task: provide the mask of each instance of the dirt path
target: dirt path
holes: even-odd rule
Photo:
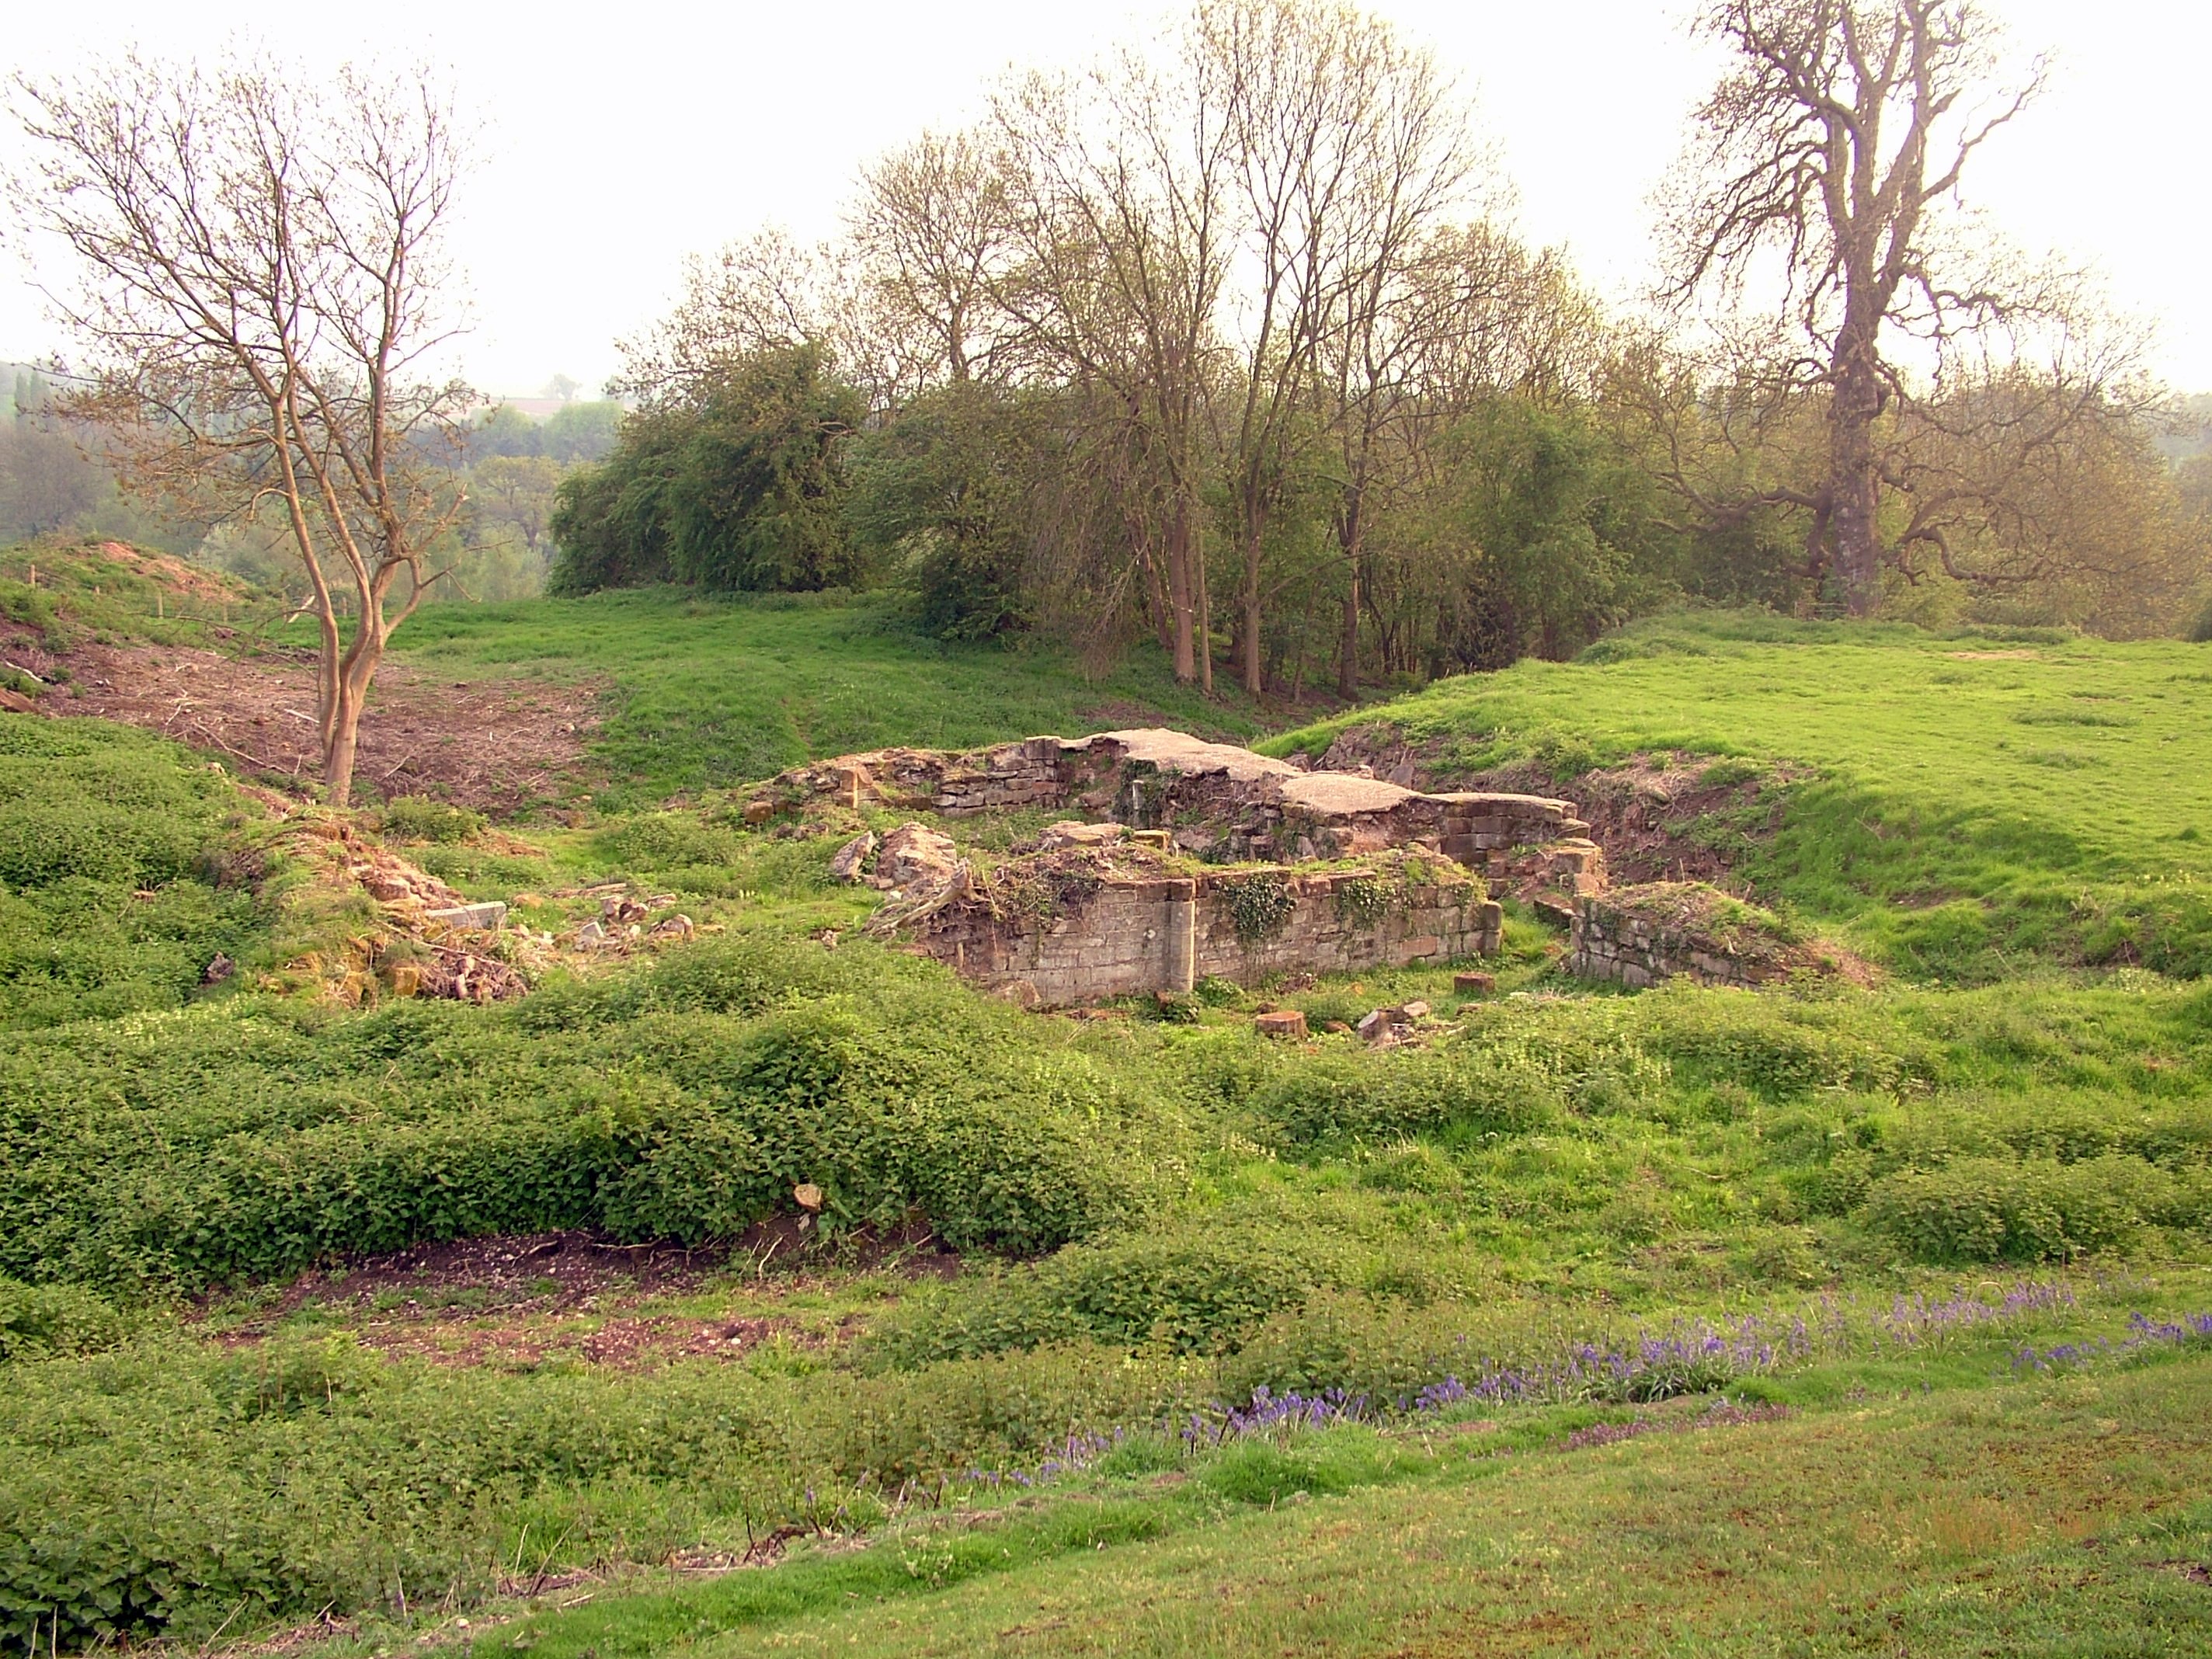
[[[595,722],[599,684],[493,678],[448,682],[395,660],[380,670],[361,728],[356,786],[360,793],[428,795],[496,813],[510,813],[533,801],[565,797],[584,781],[586,740]],[[313,657],[308,652],[267,648],[248,658],[191,647],[79,643],[57,654],[30,629],[0,621],[0,659],[51,681],[62,670],[68,679],[39,699],[42,713],[100,716],[144,726],[240,762],[259,774],[313,778],[319,771]]]

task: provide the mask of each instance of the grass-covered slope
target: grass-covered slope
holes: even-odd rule
[[[1748,822],[1709,825],[1713,839],[1742,846],[1741,872],[1761,893],[1820,921],[1845,923],[1850,940],[1907,973],[1990,979],[2037,955],[2063,962],[2143,963],[2172,973],[2212,972],[2212,648],[2176,642],[2118,644],[2049,634],[1933,635],[1906,628],[1794,623],[1762,615],[1662,617],[1598,644],[1573,664],[1524,663],[1501,673],[1444,680],[1419,694],[1276,738],[1267,748],[1318,753],[1348,726],[1380,727],[1417,745],[1439,773],[1471,777],[1539,762],[1571,796],[1578,776],[1644,755],[1740,757],[1778,771]]]
[[[175,744],[133,729],[97,721],[58,721],[0,714],[0,1026],[44,1025],[178,1006],[194,993],[218,954],[239,959],[264,929],[263,911],[248,881],[222,857],[242,803],[228,780]]]
[[[1439,686],[1396,709],[1434,760],[1568,774],[1662,745],[1765,781],[1718,827],[1799,908],[1907,961],[1934,916],[1982,918],[1957,957],[1995,983],[1592,989],[1559,967],[1559,942],[1513,918],[1494,995],[1455,995],[1448,969],[1238,988],[1079,1019],[1025,1014],[867,938],[873,894],[830,880],[835,849],[899,820],[824,805],[814,818],[748,826],[738,796],[521,830],[407,801],[346,822],[530,925],[572,936],[619,880],[697,933],[627,955],[548,947],[527,997],[490,1007],[398,997],[362,1010],[313,1001],[313,978],[240,974],[226,992],[196,988],[220,923],[275,961],[305,921],[282,868],[233,890],[235,853],[289,856],[204,757],[95,722],[0,716],[0,915],[46,1006],[0,1003],[0,1652],[167,1638],[218,1647],[328,1613],[330,1659],[483,1640],[487,1650],[2186,1651],[2202,1634],[2203,1352],[2212,1343],[2212,986],[2140,969],[2059,971],[2014,946],[2089,955],[2093,918],[2048,896],[2130,892],[2130,848],[2179,879],[2191,778],[2159,797],[2143,746],[2195,755],[2179,653],[1784,629],[1638,633],[1595,661]],[[717,641],[740,656],[815,629],[787,679],[819,695],[846,645],[902,653],[846,742],[994,735],[1081,712],[1086,693],[1018,659],[965,659],[946,708],[927,698],[908,646],[836,611],[579,601],[562,614],[615,618],[600,672],[672,702],[670,765],[697,779],[736,738],[684,722],[775,705],[775,675],[748,659],[715,681]],[[1262,1038],[1264,1001],[1328,1024],[1413,998],[1434,1005],[1416,1042],[1370,1051],[1350,1034]],[[2061,729],[2045,710],[2103,711],[2088,742],[2141,799],[2102,802],[2063,770],[2014,754]],[[1899,734],[1789,717],[1792,688],[1860,670]],[[554,608],[517,608],[514,635],[434,633],[429,653],[563,656]],[[1994,735],[1922,726],[1947,687],[1977,700]],[[987,860],[1036,818],[951,828]],[[1928,871],[1948,860],[1981,886],[1930,905]],[[73,939],[153,952],[76,973]],[[1820,864],[1823,829],[1864,838],[1849,866]],[[629,787],[662,762],[641,727]]]
[[[1045,732],[1072,734],[1154,721],[1241,738],[1262,730],[1261,718],[1234,691],[1210,700],[1176,684],[1156,650],[1139,647],[1100,679],[1087,678],[1071,655],[1060,648],[944,645],[914,632],[882,604],[835,596],[712,599],[657,589],[487,606],[440,605],[420,612],[396,640],[397,649],[417,664],[456,671],[583,675],[606,681],[610,714],[593,745],[611,785],[603,805],[645,804],[681,792],[755,781],[805,760],[897,744],[956,749]]]

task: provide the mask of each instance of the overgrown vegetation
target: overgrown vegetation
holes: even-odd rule
[[[733,795],[500,834],[438,802],[398,799],[377,815],[382,835],[471,895],[517,898],[534,927],[604,879],[675,894],[714,931],[641,961],[572,963],[503,1006],[399,1000],[353,1012],[206,976],[202,951],[272,960],[286,873],[254,800],[187,750],[98,722],[0,719],[0,848],[19,953],[68,954],[70,927],[165,926],[113,975],[21,974],[0,1050],[0,1624],[10,1645],[249,1634],[327,1607],[400,1626],[576,1571],[623,1571],[689,1550],[735,1555],[782,1528],[873,1534],[911,1555],[937,1507],[987,1503],[1000,1482],[1190,1474],[1183,1486],[1127,1488],[1131,1530],[1222,1525],[1224,1509],[1424,1478],[1424,1434],[1462,1407],[1543,1441],[1676,1394],[1984,1383],[2008,1350],[2157,1358],[2119,1322],[2212,1301],[2212,990],[2138,965],[2085,970],[2058,933],[1984,987],[1911,975],[1875,987],[1592,994],[1562,977],[1557,938],[1513,914],[1493,996],[1459,997],[1439,969],[1234,988],[1074,1022],[1018,1012],[860,934],[872,895],[826,880],[835,848],[884,812],[749,828]],[[1876,896],[1818,876],[1797,812],[1838,797],[1935,690],[1997,716],[1920,733],[1927,769],[1888,772],[1873,877],[2007,858],[2015,895],[2075,883],[2094,840],[2008,828],[1989,808],[2092,816],[2087,784],[2010,798],[2012,744],[2079,705],[2119,776],[2147,775],[2197,739],[2174,648],[1823,632],[1718,619],[1629,634],[1590,665],[1523,669],[1383,711],[1430,757],[1474,770],[1672,752],[1781,809],[1746,866],[1807,924],[1875,937]],[[556,1234],[702,1250],[680,1294],[563,1313],[463,1285],[445,1312],[343,1295],[349,1267],[441,1240]],[[591,648],[635,663],[649,638],[800,642],[852,614],[622,597],[548,605],[538,627],[608,621]],[[2185,787],[2094,803],[2105,856],[2193,868]],[[652,1347],[618,1370],[567,1350],[506,1359],[499,1342],[579,1325],[609,1334],[669,1323],[756,1330],[728,1351]],[[1412,1000],[1436,1009],[1402,1048],[1372,1052],[1347,1031],[1285,1044],[1254,1034],[1255,1006],[1300,1009],[1314,1031]],[[1850,652],[1897,691],[1840,722],[1819,701]],[[1650,714],[1717,670],[1711,734]],[[1267,1415],[1284,1390],[1344,1392],[1322,1428]],[[441,623],[438,652],[489,652],[498,636]],[[1334,1474],[1327,1435],[1358,1433],[1364,1474]],[[678,659],[661,672],[677,708],[708,704]]]

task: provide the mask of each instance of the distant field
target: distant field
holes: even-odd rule
[[[1441,772],[1469,776],[1536,761],[1571,796],[1577,777],[1643,754],[1745,757],[1780,771],[1767,796],[1780,805],[1778,830],[1746,840],[1741,870],[1762,892],[1820,921],[1845,922],[1851,940],[1907,972],[1994,979],[2014,957],[2148,965],[2193,975],[2212,970],[2212,647],[2174,642],[2117,644],[2049,634],[1936,637],[1911,629],[1796,623],[1765,616],[1659,618],[1604,641],[1572,664],[1525,663],[1499,674],[1462,678],[1274,739],[1264,748],[1318,752],[1347,726],[1388,726],[1420,747]],[[1740,835],[1745,826],[1715,823],[1714,836]]]
[[[1267,728],[1267,718],[1237,693],[1210,699],[1175,683],[1158,650],[1139,647],[1103,678],[1089,679],[1066,651],[943,645],[900,628],[892,614],[875,604],[798,599],[707,600],[663,590],[480,606],[444,605],[421,611],[398,637],[398,654],[438,668],[603,678],[611,684],[609,714],[594,747],[609,775],[606,804],[647,804],[674,793],[754,781],[807,759],[895,744],[958,748],[1045,732],[1073,734],[1152,720],[1243,739]]]

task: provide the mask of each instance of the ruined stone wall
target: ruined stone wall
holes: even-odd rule
[[[1279,928],[1252,939],[1240,933],[1235,906],[1217,880],[1203,884],[1195,914],[1194,972],[1199,979],[1214,975],[1241,984],[1255,982],[1273,973],[1295,971],[1340,972],[1383,965],[1437,964],[1470,956],[1496,954],[1500,942],[1503,910],[1471,882],[1408,884],[1377,915],[1367,915],[1346,899],[1357,883],[1374,880],[1370,872],[1328,872],[1282,878],[1292,901],[1290,915]]]
[[[1644,988],[1675,976],[1686,976],[1700,983],[1750,988],[1769,982],[1787,972],[1787,964],[1735,951],[1694,929],[1674,926],[1600,896],[1589,895],[1578,899],[1571,927],[1570,971],[1580,977]]]
[[[1053,915],[996,914],[981,896],[963,899],[918,921],[909,931],[915,947],[987,987],[1018,991],[1022,999],[1054,1006],[1146,991],[1185,992],[1212,975],[1249,985],[1282,971],[1344,971],[1496,953],[1503,913],[1465,878],[1404,885],[1379,914],[1366,917],[1340,897],[1340,888],[1376,878],[1373,872],[1244,872],[1230,874],[1106,880]],[[1241,933],[1229,884],[1257,876],[1279,881],[1289,900],[1287,915],[1258,938]]]
[[[1169,732],[1143,729],[1070,739],[1045,736],[962,753],[902,749],[859,754],[789,770],[755,795],[746,816],[756,823],[825,796],[847,804],[928,809],[951,818],[1014,810],[1067,811],[1167,834],[1174,846],[1216,861],[1294,861],[1363,857],[1386,848],[1418,847],[1439,853],[1486,876],[1496,890],[1583,893],[1603,889],[1603,858],[1568,801],[1504,793],[1420,793],[1395,782],[1346,772],[1309,772],[1291,763]]]

